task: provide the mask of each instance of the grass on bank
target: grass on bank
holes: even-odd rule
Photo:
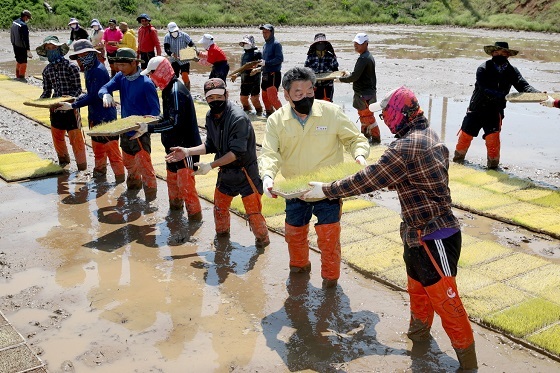
[[[4,0],[0,5],[0,28],[9,28],[13,19],[18,17],[21,10],[28,9],[34,14],[30,27],[45,29],[66,28],[70,17],[79,18],[84,26],[89,26],[90,19],[97,18],[104,24],[111,18],[127,22],[132,26],[137,27],[136,17],[141,13],[147,13],[151,16],[153,25],[159,28],[165,27],[169,21],[175,21],[181,26],[195,27],[212,26],[238,26],[271,23],[277,25],[316,25],[373,24],[448,25],[466,27],[502,28],[522,30],[554,32],[560,31],[560,25],[557,21],[560,17],[560,3],[554,0],[526,0],[523,5],[511,0],[434,0],[428,1],[414,0],[218,0],[203,2],[196,0],[102,0],[98,1],[90,0],[78,2],[71,0],[51,0],[47,1],[54,12],[48,13],[41,0]]]

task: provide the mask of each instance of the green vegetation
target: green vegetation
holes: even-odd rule
[[[171,19],[179,24],[192,27],[201,26],[231,26],[254,25],[264,23],[297,25],[375,24],[450,25],[468,27],[503,28],[510,29],[555,32],[560,32],[560,25],[557,21],[560,17],[560,2],[553,0],[524,0],[520,1],[504,0],[305,0],[217,0],[210,1],[186,0],[87,0],[83,1],[67,0],[46,0],[52,9],[52,13],[48,12],[42,1],[36,0],[3,0],[0,4],[0,28],[7,28],[22,9],[28,9],[33,13],[32,28],[66,28],[69,17],[76,17],[87,27],[91,18],[98,18],[103,24],[112,17],[136,26],[136,17],[141,13],[148,13],[152,18],[152,23],[157,27],[164,27]]]

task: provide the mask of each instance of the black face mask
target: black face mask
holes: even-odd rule
[[[217,100],[215,101],[209,102],[208,104],[210,108],[210,112],[213,114],[218,114],[222,113],[225,109],[226,105],[226,101]]]
[[[492,61],[497,65],[503,65],[507,63],[508,61],[508,57],[504,56],[497,55],[499,56],[494,56],[492,57]]]
[[[292,100],[294,105],[294,109],[299,113],[304,115],[308,115],[311,111],[314,101],[314,97],[305,97],[298,101],[294,101]]]

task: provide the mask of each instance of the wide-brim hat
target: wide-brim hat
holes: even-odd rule
[[[93,52],[100,53],[99,51],[94,48],[93,49],[93,45],[89,40],[85,39],[81,39],[76,41],[72,44],[74,51],[68,55],[69,59],[74,60],[78,59],[78,54],[84,53],[87,52]]]
[[[58,47],[62,50],[62,55],[66,55],[67,54],[69,50],[69,46],[64,42],[60,42],[57,36],[47,36],[44,40],[42,44],[36,48],[36,51],[39,56],[46,57],[47,53],[45,48],[46,44],[52,44]]]
[[[150,22],[151,22],[151,18],[145,13],[141,14],[137,17],[137,22],[140,23],[141,21],[141,19],[145,19]]]
[[[484,50],[486,54],[490,55],[495,51],[500,50],[504,50],[508,52],[510,56],[516,56],[519,52],[519,51],[511,49],[509,49],[509,46],[507,42],[496,42],[492,45],[484,46]]]
[[[79,23],[78,19],[74,18],[70,18],[70,20],[68,24],[69,27],[70,25],[76,23],[74,24],[79,24]]]
[[[119,48],[116,53],[117,54],[113,57],[108,57],[111,62],[131,62],[135,61],[139,62],[143,62],[143,60],[137,58],[137,52],[130,48]]]

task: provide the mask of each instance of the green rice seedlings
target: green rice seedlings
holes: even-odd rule
[[[60,103],[65,102],[72,102],[76,99],[75,98],[70,96],[60,96],[62,97],[48,98],[42,98],[34,100],[28,101],[24,101],[23,104],[27,106],[31,106],[35,107],[46,108],[57,107]]]
[[[494,283],[483,287],[470,292],[462,292],[462,298],[470,316],[479,319],[507,308],[524,301],[529,297],[527,293],[518,290],[501,283]],[[458,278],[465,280],[474,280],[462,273]],[[458,281],[458,288],[462,290],[461,282]]]
[[[90,136],[114,136],[129,132],[134,131],[140,127],[137,123],[140,122],[152,122],[155,120],[150,117],[146,117],[138,115],[135,115],[124,118],[121,118],[114,121],[97,125],[88,131],[87,134]]]
[[[557,355],[560,355],[560,323],[552,326],[527,337],[528,341],[549,351]]]
[[[327,183],[342,179],[350,175],[352,175],[363,169],[364,167],[354,162],[347,162],[345,163],[341,163],[337,165],[321,168],[314,172],[277,182],[274,189],[287,194],[311,189],[308,184],[311,181],[315,181]]]
[[[497,328],[508,332],[517,337],[523,337],[535,331],[543,328],[556,322],[560,319],[560,306],[549,301],[539,298],[532,298],[517,305],[492,315],[484,319],[484,321]]]

